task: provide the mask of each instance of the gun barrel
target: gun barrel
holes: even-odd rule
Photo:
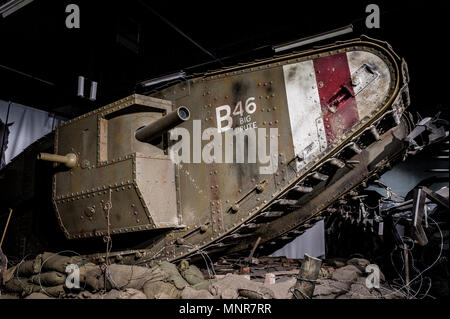
[[[37,155],[37,159],[39,160],[55,162],[63,164],[69,168],[72,168],[76,166],[77,162],[77,155],[73,153],[70,153],[64,156],[62,155],[53,154],[49,153],[40,153]]]
[[[157,137],[173,128],[182,123],[190,118],[190,113],[189,109],[183,106],[181,106],[174,111],[151,123],[146,126],[141,128],[136,131],[135,135],[136,139],[140,141],[149,143]]]

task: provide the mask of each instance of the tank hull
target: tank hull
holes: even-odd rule
[[[95,261],[104,262],[106,258],[115,258],[127,263],[146,263],[156,260],[176,260],[204,252],[225,254],[250,250],[259,237],[258,249],[267,253],[292,240],[332,211],[333,203],[343,198],[384,170],[402,154],[408,127],[403,115],[409,103],[407,66],[385,42],[362,38],[204,74],[153,92],[149,98],[135,95],[69,121],[56,129],[53,149],[57,154],[76,153],[79,157],[79,166],[69,170],[54,172],[51,198],[60,228],[69,242],[85,243],[112,236],[114,250],[107,253],[93,245],[85,252]],[[190,118],[171,131],[170,137],[156,146],[134,139],[134,131],[160,116],[155,111],[158,107],[167,113],[184,106],[190,110]],[[70,139],[74,132],[86,132],[86,128],[93,134],[83,133],[77,143]],[[239,153],[239,144],[245,150]]]

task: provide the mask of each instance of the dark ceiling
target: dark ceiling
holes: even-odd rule
[[[353,23],[355,30],[351,37],[366,34],[389,42],[409,64],[411,79],[410,88],[414,107],[426,113],[440,109],[447,110],[447,84],[445,80],[448,67],[444,45],[448,37],[448,1],[436,2],[429,1],[416,4],[410,1],[398,2],[377,1],[381,12],[381,29],[367,29],[364,24],[368,2],[330,1],[294,1],[159,1],[139,0],[115,1],[85,0],[55,1],[36,0],[5,18],[0,17],[0,98],[46,110],[69,118],[133,93],[137,82],[181,70],[191,74],[273,55],[272,45],[316,34]],[[93,102],[76,97],[77,81],[79,74],[98,82],[97,100]],[[68,29],[65,25],[67,14],[64,9],[72,2],[80,7],[80,29]]]

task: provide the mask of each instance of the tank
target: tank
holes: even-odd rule
[[[363,37],[197,75],[153,91],[147,95],[135,94],[63,123],[52,133],[33,144],[1,171],[2,194],[1,207],[15,209],[4,251],[17,254],[42,250],[72,249],[88,256],[95,262],[105,262],[106,258],[125,263],[139,264],[162,260],[172,261],[205,253],[212,254],[245,253],[255,248],[258,253],[270,253],[300,235],[316,222],[335,212],[334,204],[356,193],[403,156],[409,127],[405,110],[409,103],[407,65],[386,42]],[[29,238],[25,245],[13,240],[14,236]],[[112,242],[112,249],[106,251],[105,242]]]

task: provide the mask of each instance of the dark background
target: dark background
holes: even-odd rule
[[[408,62],[411,77],[410,90],[412,101],[411,111],[419,110],[422,115],[433,115],[439,110],[447,111],[448,90],[447,85],[448,60],[445,47],[448,40],[449,2],[376,1],[381,11],[381,29],[369,29],[365,28],[366,8],[372,1],[246,1],[166,1],[132,0],[122,1],[84,0],[58,1],[34,0],[32,3],[4,18],[0,17],[0,98],[46,110],[68,118],[81,114],[133,93],[139,81],[183,70],[189,75],[199,72],[260,58],[273,56],[272,45],[302,38],[350,24],[354,24],[354,32],[345,38],[353,38],[363,34],[389,42],[397,53]],[[80,74],[98,82],[97,100],[93,102],[76,96],[77,78]],[[70,2],[80,6],[80,29],[69,29],[65,27],[66,7]]]

